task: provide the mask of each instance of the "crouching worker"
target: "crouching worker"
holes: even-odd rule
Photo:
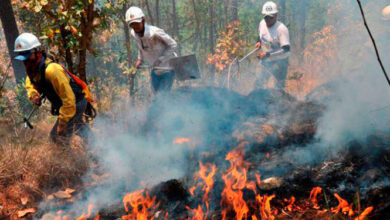
[[[171,58],[176,56],[175,51],[177,44],[165,31],[157,27],[146,24],[145,20],[145,16],[142,10],[137,7],[130,7],[126,13],[126,22],[131,26],[131,35],[135,40],[138,47],[138,58],[135,64],[135,68],[139,68],[143,61],[147,61],[152,67],[151,76],[151,81],[152,87],[155,93],[162,91],[171,89],[174,79],[174,71],[169,68],[169,61]]]
[[[83,119],[83,114],[86,110],[87,104],[86,98],[90,99],[90,94],[88,88],[83,90],[78,81],[79,79],[69,72],[61,65],[50,60],[46,55],[45,51],[41,48],[41,44],[35,35],[28,33],[22,33],[15,41],[15,48],[14,50],[17,54],[16,59],[24,62],[25,68],[28,76],[26,79],[26,88],[29,99],[38,108],[41,104],[41,97],[46,97],[50,102],[52,106],[51,111],[52,115],[58,115],[58,118],[50,134],[51,140],[58,144],[66,146],[69,145],[70,139],[75,131],[85,142],[88,134],[88,128]]]

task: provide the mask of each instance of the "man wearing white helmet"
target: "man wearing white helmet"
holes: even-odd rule
[[[280,89],[284,89],[286,80],[288,65],[288,61],[290,46],[289,32],[286,26],[282,22],[278,21],[278,11],[277,6],[273,1],[268,1],[263,5],[262,12],[264,19],[260,21],[259,28],[259,38],[256,46],[258,49],[262,48],[262,51],[258,53],[258,58],[261,59],[264,66],[268,72],[272,72],[277,81],[276,87]]]
[[[145,16],[142,10],[137,7],[130,7],[126,13],[126,21],[132,29],[131,34],[138,46],[138,58],[135,64],[135,68],[139,68],[142,63],[146,61],[152,66],[151,77],[151,82],[154,92],[162,91],[171,89],[174,79],[174,74],[173,70],[170,70],[169,63],[170,59],[176,56],[175,51],[177,44],[164,30],[154,26],[146,24],[145,20]]]
[[[64,145],[68,145],[73,132],[77,130],[77,134],[84,138],[87,136],[85,124],[82,119],[83,113],[85,112],[87,104],[86,98],[90,98],[89,90],[82,89],[69,74],[65,68],[49,59],[43,49],[41,49],[41,44],[35,35],[28,33],[23,33],[16,38],[14,50],[18,55],[13,59],[23,61],[27,72],[26,83],[26,88],[29,99],[35,106],[40,107],[43,96],[51,102],[53,115],[58,115],[58,118],[50,134],[51,139],[56,143]]]
[[[385,21],[390,20],[390,5],[389,5],[385,7],[384,7],[382,11],[382,19]]]

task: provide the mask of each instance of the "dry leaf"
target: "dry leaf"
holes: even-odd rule
[[[28,197],[22,197],[21,200],[22,205],[26,205],[27,204],[29,200]]]
[[[36,208],[29,208],[24,210],[18,211],[18,217],[20,218],[24,217],[29,214],[31,213],[35,213],[36,212]]]
[[[69,193],[65,191],[59,191],[55,193],[54,192],[54,196],[57,198],[62,199],[68,199],[72,197],[73,196]]]
[[[65,192],[66,192],[70,194],[73,194],[76,190],[75,189],[67,188],[66,187]]]

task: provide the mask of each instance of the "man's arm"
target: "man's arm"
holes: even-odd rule
[[[166,48],[162,55],[157,59],[161,62],[163,62],[167,59],[168,59],[172,57],[172,54],[174,54],[177,47],[177,45],[176,41],[169,36],[164,30],[161,29],[157,30],[155,34],[156,34],[166,46]]]
[[[64,71],[64,70],[59,64],[53,63],[47,66],[46,73],[46,78],[52,85],[56,93],[60,98],[62,102],[62,106],[59,110],[59,116],[58,121],[60,126],[66,125],[74,116],[76,112],[76,99],[73,91],[70,85],[70,79]]]
[[[27,91],[27,95],[31,103],[37,106],[40,106],[41,104],[41,99],[40,94],[33,84],[32,85],[31,81],[29,77],[26,77],[26,83],[25,87]]]
[[[267,58],[279,56],[287,53],[290,52],[290,45],[285,45],[278,49],[272,51],[266,52],[266,56],[265,57]]]

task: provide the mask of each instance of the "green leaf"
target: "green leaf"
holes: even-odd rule
[[[38,4],[34,7],[34,11],[37,13],[41,11],[42,7],[40,4]]]
[[[48,0],[40,0],[41,5],[44,6],[48,4]]]

